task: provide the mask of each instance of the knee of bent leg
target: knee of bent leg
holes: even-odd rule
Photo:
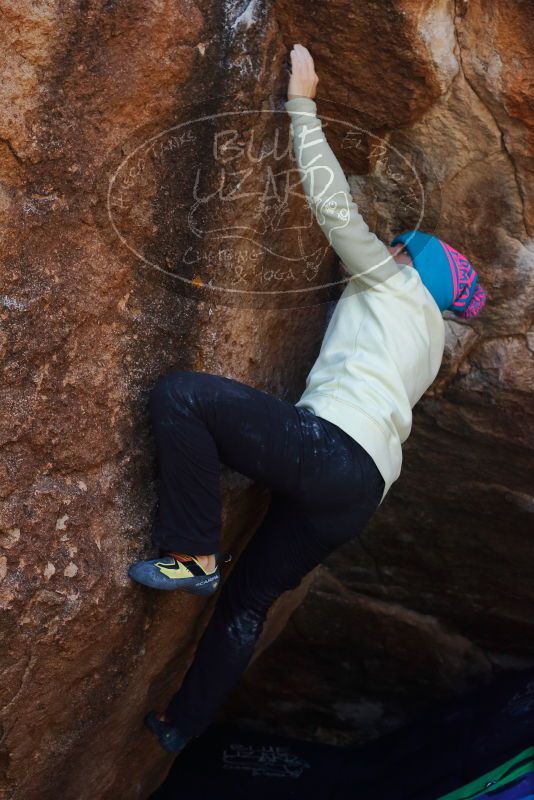
[[[194,373],[186,371],[175,371],[166,375],[159,377],[150,392],[149,399],[149,407],[152,415],[157,417],[164,411],[171,407],[176,407],[188,402],[188,398],[192,398],[194,383]]]

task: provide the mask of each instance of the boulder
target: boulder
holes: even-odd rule
[[[246,701],[269,723],[273,698],[281,698],[271,724],[312,735],[355,740],[368,717],[354,699],[362,691],[408,698],[413,707],[533,657],[531,638],[532,400],[532,116],[528,4],[456,0],[275,1],[88,3],[2,0],[0,22],[4,44],[0,154],[3,286],[0,302],[3,363],[0,487],[0,591],[2,647],[0,781],[5,798],[144,798],[162,780],[171,762],[142,731],[141,717],[178,687],[215,602],[188,595],[155,596],[128,582],[127,563],[149,551],[157,485],[146,399],[157,376],[174,369],[195,369],[227,375],[294,401],[299,397],[344,277],[296,187],[284,111],[288,47],[297,40],[311,47],[321,79],[317,106],[369,225],[385,239],[418,222],[470,256],[489,292],[488,310],[472,323],[449,318],[447,354],[439,379],[418,406],[401,477],[362,539],[346,545],[272,608],[254,661],[227,712],[238,716]],[[264,514],[269,491],[223,468],[223,549],[238,555]],[[402,718],[405,708],[385,704],[372,712],[372,733]]]

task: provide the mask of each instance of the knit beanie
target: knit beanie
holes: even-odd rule
[[[471,318],[479,314],[486,302],[486,293],[479,283],[477,273],[467,258],[452,247],[435,236],[416,230],[411,230],[398,235],[391,242],[392,246],[402,242],[423,282],[441,310],[450,310],[460,317]]]

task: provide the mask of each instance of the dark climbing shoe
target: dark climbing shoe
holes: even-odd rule
[[[175,726],[168,722],[160,720],[155,712],[151,711],[145,716],[144,721],[145,727],[155,735],[163,749],[170,753],[177,754],[185,747],[189,740]]]
[[[143,561],[138,561],[129,566],[128,575],[135,581],[151,588],[169,591],[180,589],[194,594],[211,595],[217,590],[220,581],[219,560],[219,553],[215,553],[215,568],[209,573],[193,556],[189,561],[183,562],[170,555],[165,555],[159,558]]]

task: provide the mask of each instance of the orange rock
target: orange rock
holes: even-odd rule
[[[473,323],[449,322],[449,351],[438,381],[418,408],[406,448],[404,473],[363,539],[330,558],[328,569],[350,594],[346,603],[318,587],[302,604],[303,590],[281,598],[265,629],[265,643],[278,634],[297,602],[296,628],[279,646],[297,654],[286,686],[306,720],[320,708],[323,730],[348,726],[336,713],[358,687],[404,691],[408,705],[485,674],[484,662],[530,657],[532,586],[531,574],[532,288],[532,90],[528,66],[533,52],[528,3],[455,3],[406,0],[383,2],[276,0],[266,12],[261,4],[169,2],[146,4],[39,4],[4,0],[0,17],[4,50],[0,152],[3,287],[0,295],[2,380],[0,537],[7,548],[1,572],[2,642],[0,780],[7,794],[30,800],[144,799],[167,772],[168,762],[143,733],[141,722],[149,700],[156,708],[178,687],[206,615],[185,597],[151,599],[126,578],[127,565],[148,548],[155,501],[152,442],[146,407],[146,395],[158,376],[177,366],[227,374],[296,401],[320,344],[326,318],[340,290],[342,275],[302,199],[286,152],[288,121],[283,112],[288,46],[298,40],[311,47],[320,77],[318,107],[368,223],[384,240],[418,220],[471,258],[489,292],[487,312]],[[223,548],[242,547],[265,511],[266,492],[225,470]],[[396,608],[413,655],[394,668],[403,651],[395,625]],[[282,655],[275,641],[254,668]],[[278,723],[291,730],[291,701],[286,715],[278,708]],[[276,693],[284,691],[285,676],[275,667]],[[342,631],[331,624],[341,606]],[[344,653],[354,668],[342,673]],[[376,620],[381,646],[372,644]]]

